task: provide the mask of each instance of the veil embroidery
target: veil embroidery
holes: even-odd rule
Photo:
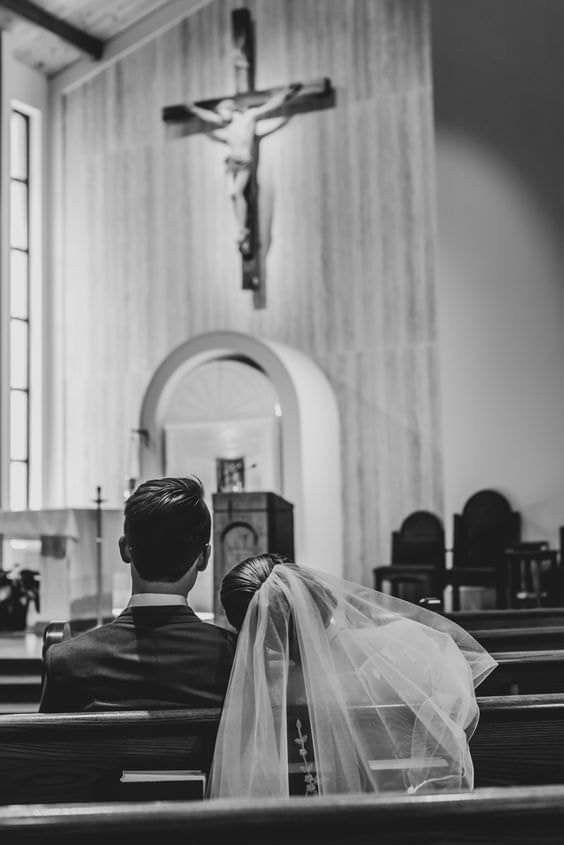
[[[288,796],[296,791],[309,795],[400,790],[406,792],[468,789],[473,787],[473,767],[468,744],[479,717],[474,688],[497,666],[494,660],[468,633],[451,621],[421,607],[323,573],[293,565],[278,565],[251,599],[239,636],[236,654],[218,731],[209,787],[210,797],[245,797]]]
[[[307,796],[319,795],[319,786],[316,775],[314,773],[314,765],[309,761],[308,756],[307,742],[308,738],[307,734],[302,734],[302,721],[298,718],[295,723],[298,736],[293,741],[299,746],[299,754],[302,759],[301,769],[304,773],[305,793],[303,793]]]

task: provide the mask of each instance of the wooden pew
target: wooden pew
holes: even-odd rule
[[[564,693],[564,650],[541,650],[535,651],[493,653],[493,657],[498,661],[499,665],[480,686],[478,691],[481,696],[524,694]]]
[[[517,609],[473,611],[461,611],[443,614],[470,632],[489,652],[522,651],[564,649],[564,608],[549,608]],[[436,612],[442,613],[442,601],[428,597],[419,603]]]
[[[564,692],[564,629],[538,626],[533,628],[495,629],[473,632],[476,636],[498,661],[499,666],[480,687],[479,692],[483,696],[514,694],[533,694],[553,692]],[[45,635],[44,653],[50,644],[49,636],[55,641],[62,636],[62,623],[52,623]],[[533,611],[502,611],[507,614],[524,613],[529,614]],[[497,611],[485,611],[484,613],[502,613]],[[68,637],[68,626],[64,633]],[[560,646],[549,644],[560,642]]]
[[[133,841],[138,845],[153,845],[157,841],[172,845],[191,845],[236,841],[251,845],[310,845],[314,843],[329,845],[450,845],[457,842],[478,845],[555,845],[562,841],[564,826],[564,785],[534,788],[486,789],[473,792],[438,795],[387,796],[367,795],[331,796],[314,798],[270,799],[260,801],[223,799],[196,803],[174,802],[77,806],[27,806],[0,808],[0,835],[3,845],[72,845],[77,842],[86,845],[123,845],[123,841]]]
[[[564,626],[560,627],[552,626],[527,628],[523,627],[513,628],[498,628],[469,631],[489,652],[529,651],[545,650],[564,650]]]
[[[462,611],[453,612],[443,614],[469,631],[489,630],[500,628],[512,629],[521,628],[552,627],[564,627],[564,607],[553,607],[549,608],[511,609]]]
[[[564,608],[540,608],[528,610],[514,610],[459,612],[444,615],[454,620],[467,630],[490,652],[522,651],[564,649]],[[50,646],[72,635],[70,623],[54,622],[45,628],[43,639],[43,656]],[[437,607],[430,608],[439,611]]]
[[[561,694],[479,697],[480,717],[478,727],[470,742],[470,747],[475,768],[475,784],[480,787],[497,786],[534,785],[564,783],[564,754],[560,753],[564,746],[564,695]]]
[[[212,755],[219,714],[217,710],[193,711],[167,711],[88,714],[26,714],[0,717],[0,804],[129,800],[131,793],[120,781],[123,770],[199,770],[207,772]],[[471,742],[477,786],[564,783],[564,755],[554,751],[564,748],[564,695],[510,696],[479,699],[481,714],[479,726]],[[155,798],[157,788],[153,785],[148,792]],[[183,794],[181,785],[175,795]]]
[[[0,804],[33,802],[129,800],[131,788],[120,783],[123,770],[190,770],[207,772],[211,761],[220,711],[214,709],[67,714],[17,714],[0,716]]]
[[[537,696],[499,696],[479,698],[480,718],[478,726],[470,742],[470,746],[475,770],[475,784],[480,787],[564,783],[564,754],[555,753],[555,749],[564,749],[564,694],[548,694]],[[375,719],[372,708],[366,708],[366,712],[360,717],[367,723]],[[389,706],[391,721],[394,717],[394,708],[401,717],[401,705]]]

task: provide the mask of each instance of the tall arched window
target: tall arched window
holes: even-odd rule
[[[30,199],[30,116],[13,107],[10,120],[10,293],[9,302],[10,360],[9,392],[10,414],[9,477],[10,509],[28,508],[29,502],[30,456],[30,268],[31,264]]]
[[[2,300],[5,305],[2,327],[8,333],[8,342],[3,347],[8,362],[3,369],[7,381],[1,395],[8,405],[6,417],[7,439],[3,447],[8,466],[4,477],[5,507],[15,510],[41,506],[42,376],[43,361],[42,356],[42,192],[41,185],[43,149],[42,113],[36,108],[18,100],[12,100],[9,115],[9,153],[7,163],[7,190],[5,196],[8,208],[8,230],[5,234],[9,255],[3,265],[9,277]]]

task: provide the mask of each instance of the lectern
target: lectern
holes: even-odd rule
[[[273,492],[226,492],[213,494],[214,534],[214,614],[221,617],[223,613],[219,600],[219,591],[223,575],[235,565],[248,557],[267,552],[285,554],[292,560],[294,556],[293,525],[293,505]]]

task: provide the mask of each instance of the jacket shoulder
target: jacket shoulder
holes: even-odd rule
[[[237,636],[234,632],[215,624],[202,621],[200,623],[210,635],[221,641],[222,640],[229,644],[234,646],[236,644]]]
[[[96,628],[82,632],[53,645],[48,649],[46,657],[49,664],[60,664],[80,653],[89,651],[91,648],[95,648],[103,642],[110,641],[115,635],[116,631],[115,620],[106,624]]]

